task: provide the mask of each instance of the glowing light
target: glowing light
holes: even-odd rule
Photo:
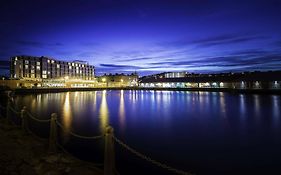
[[[119,116],[121,129],[125,128],[124,127],[125,121],[125,113],[124,98],[124,92],[125,91],[121,90],[120,95],[120,101],[119,112]]]
[[[67,80],[69,79],[69,76],[65,76],[64,79]]]
[[[102,78],[102,82],[105,82],[106,80],[106,78]]]
[[[68,92],[67,91],[65,98],[63,109],[63,123],[65,131],[64,134],[64,141],[67,141],[69,135],[69,131],[71,127],[72,115],[70,103],[70,96],[69,98],[70,93]]]
[[[100,122],[100,128],[101,132],[103,132],[105,127],[107,126],[108,122],[108,115],[109,115],[107,103],[106,96],[106,91],[105,89],[102,93],[102,98],[100,108],[99,114]]]
[[[123,82],[125,80],[121,79],[120,81]]]

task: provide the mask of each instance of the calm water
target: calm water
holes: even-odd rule
[[[69,92],[19,96],[15,98],[15,102],[19,107],[26,106],[35,115],[41,118],[49,118],[52,112],[58,113],[60,122],[68,129],[85,136],[98,135],[103,132],[103,128],[109,124],[113,126],[117,137],[135,149],[152,157],[180,169],[189,170],[198,174],[263,174],[281,174],[281,97],[273,95],[255,95],[235,94],[220,92],[187,92],[165,91],[94,91],[92,92]],[[65,132],[61,134],[61,143],[76,156],[91,161],[102,162],[103,140],[91,141],[91,142],[73,138]],[[139,159],[116,144],[117,164],[118,171],[122,174],[143,174],[162,174],[166,172]],[[49,128],[43,124],[32,128],[32,129],[43,136]]]

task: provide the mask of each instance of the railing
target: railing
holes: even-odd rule
[[[57,129],[58,127],[73,136],[82,139],[86,139],[95,140],[104,138],[104,164],[93,164],[95,166],[101,166],[103,165],[104,169],[104,175],[110,175],[119,174],[116,169],[115,164],[115,149],[114,144],[116,143],[134,155],[152,164],[161,168],[169,171],[176,174],[183,175],[191,175],[191,173],[180,170],[167,165],[151,158],[137,151],[116,137],[114,135],[114,129],[110,126],[105,127],[105,134],[94,136],[83,136],[73,132],[74,131],[67,131],[61,123],[57,119],[57,114],[52,112],[50,119],[39,119],[31,114],[24,106],[21,110],[22,111],[18,111],[8,104],[6,108],[0,105],[1,111],[6,109],[6,112],[11,111],[16,115],[20,115],[21,123],[21,127],[25,132],[32,133],[28,126],[28,117],[33,120],[40,123],[50,123],[49,139],[48,137],[49,143],[49,153],[56,153],[59,148],[66,153],[69,154],[62,145],[58,143],[58,134]],[[78,159],[81,161],[83,160]],[[7,115],[8,117],[8,112]]]

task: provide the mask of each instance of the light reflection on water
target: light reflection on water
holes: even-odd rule
[[[107,99],[106,94],[107,96],[107,91],[105,90],[102,91],[102,96],[100,108],[99,112],[100,126],[100,131],[103,132],[105,127],[108,125],[109,109],[108,111]]]
[[[274,157],[281,157],[281,154],[278,145],[281,145],[281,122],[280,118],[281,112],[281,97],[276,95],[260,95],[232,94],[221,92],[196,92],[164,91],[105,91],[74,92],[18,96],[15,100],[20,106],[26,106],[34,114],[38,114],[38,118],[48,118],[54,112],[59,113],[59,119],[67,130],[73,130],[81,134],[88,135],[95,135],[104,131],[105,127],[110,124],[114,127],[115,133],[120,139],[128,141],[132,147],[141,148],[143,152],[147,152],[156,157],[160,155],[164,159],[175,159],[174,162],[200,162],[194,166],[195,172],[200,172],[204,170],[212,172],[211,167],[220,166],[227,170],[232,163],[230,157],[235,157],[235,160],[250,162],[254,165],[259,165],[260,159],[255,159],[256,154],[262,158],[269,155]],[[157,152],[153,152],[151,148],[155,145],[162,145]],[[276,153],[276,155],[263,151],[266,149]],[[250,153],[247,148],[256,147]],[[271,143],[267,145],[260,145],[257,143]],[[64,136],[66,141],[68,137],[67,131]],[[274,161],[281,161],[280,159],[276,158]],[[145,143],[146,147],[142,147]],[[248,155],[246,159],[244,155]]]

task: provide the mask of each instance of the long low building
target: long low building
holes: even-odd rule
[[[268,72],[252,72],[234,73],[212,74],[187,74],[186,77],[174,78],[167,78],[161,74],[159,74],[143,77],[140,80],[140,87],[147,87],[152,88],[150,87],[161,88],[222,88],[245,89],[281,89],[281,71],[270,71]]]

